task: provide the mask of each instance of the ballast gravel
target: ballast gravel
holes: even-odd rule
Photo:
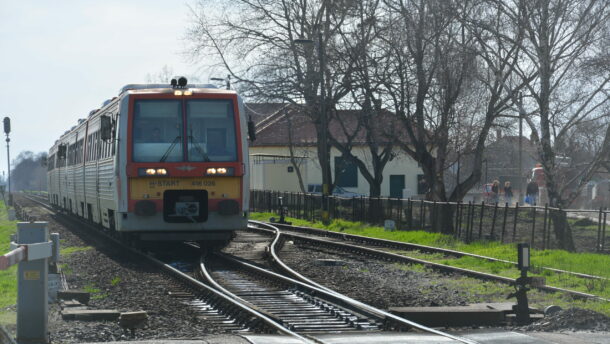
[[[136,330],[134,338],[120,327],[117,321],[85,321],[65,320],[61,318],[60,307],[57,303],[50,305],[49,320],[49,330],[52,342],[59,343],[105,342],[105,341],[157,339],[204,339],[206,335],[223,332],[212,324],[196,317],[193,310],[183,304],[182,300],[167,296],[167,290],[174,290],[171,279],[161,274],[153,267],[140,261],[135,257],[92,235],[87,235],[86,231],[69,229],[58,223],[48,211],[25,199],[18,200],[33,219],[49,222],[49,232],[55,232],[60,234],[61,247],[64,252],[72,252],[62,254],[60,264],[70,289],[79,289],[92,292],[88,307],[92,309],[111,309],[123,312],[144,311],[148,313],[148,324],[144,329]]]
[[[404,269],[395,264],[339,252],[332,252],[309,246],[297,246],[287,242],[280,254],[280,258],[289,266],[305,276],[329,288],[375,307],[387,310],[389,307],[456,306],[466,305],[472,302],[491,302],[499,298],[501,303],[505,295],[477,295],[458,287],[452,281],[459,276],[446,274],[418,268]],[[546,317],[528,326],[520,327],[511,327],[508,329],[526,331],[610,331],[610,318],[594,311],[576,308],[570,308]],[[324,263],[330,261],[338,261],[337,265]]]

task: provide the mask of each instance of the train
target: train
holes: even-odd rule
[[[49,203],[63,211],[98,225],[125,239],[143,241],[185,241],[218,242],[226,241],[238,230],[246,228],[249,208],[248,139],[254,139],[254,124],[246,118],[243,100],[235,91],[222,89],[206,84],[189,84],[185,77],[173,78],[169,84],[131,84],[124,86],[116,97],[106,100],[99,109],[94,110],[63,134],[49,149],[47,174]]]

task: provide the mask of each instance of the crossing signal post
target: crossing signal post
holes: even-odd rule
[[[8,186],[8,205],[12,205],[11,181],[11,177],[10,156],[10,152],[9,145],[10,141],[9,134],[11,130],[10,119],[9,117],[5,117],[3,121],[4,127],[4,131],[6,135],[7,151],[7,156],[8,178],[7,182]]]

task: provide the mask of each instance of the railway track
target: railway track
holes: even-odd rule
[[[375,333],[413,329],[441,337],[443,341],[449,341],[472,344],[478,342],[426,327],[364,304],[302,278],[302,281],[290,278],[248,262],[225,254],[213,253],[203,255],[200,259],[200,275],[205,276],[206,284],[189,273],[182,272],[167,262],[129,247],[88,223],[70,216],[59,216],[62,222],[72,225],[86,226],[90,229],[96,228],[95,233],[117,243],[143,259],[155,265],[179,283],[178,289],[171,296],[183,299],[184,303],[189,305],[197,315],[213,321],[228,331],[244,333],[265,333],[285,335],[304,343],[325,343],[315,335],[333,333]],[[51,207],[39,200],[29,199],[52,211]],[[276,254],[272,253],[274,264],[282,263]]]
[[[167,292],[169,296],[180,299],[183,304],[190,306],[196,316],[204,318],[220,328],[224,328],[227,332],[281,334],[301,340],[307,340],[282,326],[272,319],[254,309],[242,301],[234,299],[195,278],[192,272],[184,272],[172,266],[173,262],[161,260],[153,255],[134,249],[96,226],[71,216],[66,216],[55,213],[55,219],[62,224],[81,231],[86,231],[87,235],[95,235],[104,240],[108,240],[156,267],[174,281],[172,291]],[[54,212],[53,208],[41,200],[23,196],[52,212]],[[33,220],[17,206],[17,214],[29,220]],[[185,250],[194,253],[193,246],[185,246]],[[199,255],[193,259],[196,266],[199,259]]]
[[[250,221],[249,230],[260,231],[276,236],[274,248],[278,251],[285,240],[290,240],[294,242],[317,247],[322,247],[373,257],[382,260],[400,262],[410,264],[420,264],[439,271],[456,273],[476,278],[495,281],[513,285],[516,281],[512,278],[446,265],[387,251],[383,249],[420,250],[427,252],[442,253],[451,255],[472,256],[482,259],[512,264],[512,262],[450,250],[426,246],[372,238],[340,233],[305,227],[300,227],[276,224],[270,224],[257,221]],[[610,301],[597,295],[546,285],[538,285],[533,287],[546,292],[562,292],[578,298]],[[296,277],[296,273],[286,266],[282,266],[285,272]],[[572,273],[584,278],[601,278],[596,276]],[[565,273],[571,272],[559,270]]]
[[[291,278],[236,256],[241,253],[233,251],[233,255],[222,253],[213,253],[201,262],[201,271],[207,281],[217,289],[236,299],[243,300],[289,329],[319,342],[317,335],[332,332],[365,334],[370,333],[401,331],[412,329],[463,343],[475,343],[474,341],[449,334],[408,320],[360,302],[322,286],[299,275],[292,273],[297,278]],[[275,239],[266,250],[273,266],[286,266],[277,255]],[[252,256],[252,251],[246,251],[247,256]]]

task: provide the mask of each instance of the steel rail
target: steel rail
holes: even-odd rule
[[[92,228],[94,233],[114,242],[131,253],[150,262],[154,265],[165,271],[172,276],[200,292],[206,293],[223,302],[239,309],[237,313],[242,312],[249,314],[249,323],[252,323],[252,317],[262,320],[266,324],[266,328],[275,330],[275,331],[298,339],[310,344],[311,341],[285,328],[272,319],[251,307],[248,303],[243,300],[236,299],[231,293],[226,294],[213,288],[165,263],[132,247],[127,246],[121,241],[98,230],[91,225],[77,218],[70,217],[69,220],[80,223]],[[24,196],[26,198],[41,205],[46,208],[55,211],[49,205],[37,200]]]
[[[369,255],[400,262],[420,264],[440,271],[457,273],[481,279],[493,280],[511,285],[515,285],[515,279],[477,271],[432,262],[399,254],[388,252],[366,247],[345,243],[309,237],[297,234],[282,232],[282,235],[295,240],[308,241],[317,245],[325,245],[331,247],[358,252],[362,254]],[[575,297],[587,299],[592,299],[609,302],[610,300],[597,295],[585,293],[553,286],[543,285],[538,286],[536,284],[533,288],[548,292],[560,292],[569,294]],[[250,222],[268,227],[272,225],[257,221],[250,221]],[[248,227],[252,229],[261,229],[256,227]]]
[[[517,266],[517,262],[459,251],[431,246],[397,241],[385,239],[368,237],[352,234],[340,233],[316,228],[272,223],[272,225],[282,229],[293,231],[303,231],[318,235],[331,237],[347,241],[364,242],[374,246],[381,246],[407,250],[419,250],[424,252],[441,253],[458,257],[471,257],[484,260],[509,264]],[[541,266],[543,267],[537,267],[543,270],[550,271],[558,273],[572,275],[583,278],[588,279],[610,280],[609,278],[559,269]],[[267,224],[269,223],[257,221],[250,222]]]
[[[199,270],[208,283],[214,288],[224,295],[233,299],[234,300],[238,300],[240,304],[246,305],[261,318],[272,324],[277,331],[301,340],[306,343],[312,343],[311,339],[302,336],[297,333],[290,330],[283,326],[281,319],[263,310],[228,290],[215,281],[206,267],[205,262],[205,257],[202,255],[200,262],[200,270]],[[319,341],[313,341],[319,343]]]
[[[374,314],[382,320],[389,320],[403,327],[412,327],[422,331],[441,336],[464,343],[473,344],[478,343],[472,340],[449,334],[411,321],[361,302],[339,293],[323,286],[311,280],[296,272],[282,261],[277,254],[276,249],[282,238],[285,233],[281,232],[279,228],[256,221],[249,221],[251,222],[266,226],[275,230],[275,237],[269,249],[274,263],[280,266],[283,271],[295,277],[295,279],[290,278],[277,274],[277,276],[292,282],[308,287],[320,294],[326,295],[331,297],[343,304],[350,305],[361,312],[363,311],[368,314]],[[260,268],[253,266],[253,268],[260,269]]]

